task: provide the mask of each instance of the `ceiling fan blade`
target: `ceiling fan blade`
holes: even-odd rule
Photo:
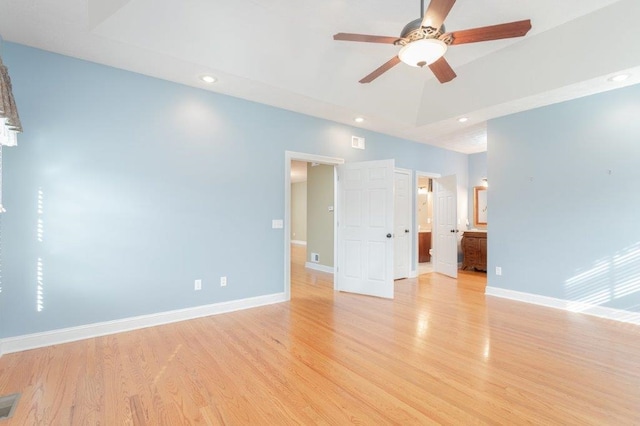
[[[453,45],[470,43],[494,40],[507,38],[520,37],[526,35],[531,28],[531,20],[523,20],[514,22],[483,27],[459,31],[455,31],[449,34],[453,37]]]
[[[444,57],[442,57],[436,61],[428,66],[439,81],[440,83],[444,83],[448,82],[452,80],[457,76],[456,74]]]
[[[424,15],[422,23],[423,27],[429,26],[438,29],[441,27],[444,21],[455,3],[456,0],[432,0],[427,9]]]
[[[333,36],[333,40],[347,41],[366,42],[373,43],[394,44],[395,41],[398,40],[398,37],[382,36],[368,35],[362,34],[342,33],[338,33]]]
[[[400,62],[399,56],[395,56],[384,64],[365,77],[358,82],[363,83],[369,83],[371,82],[396,65]]]

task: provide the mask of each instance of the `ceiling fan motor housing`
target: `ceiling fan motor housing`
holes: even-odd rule
[[[404,46],[414,41],[425,39],[441,39],[445,44],[450,45],[453,40],[451,37],[442,37],[445,33],[445,27],[443,24],[438,30],[430,26],[422,27],[422,17],[408,23],[403,29],[398,40],[394,44]]]

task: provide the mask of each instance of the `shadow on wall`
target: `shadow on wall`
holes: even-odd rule
[[[574,312],[584,312],[595,305],[604,306],[635,312],[640,312],[640,241],[634,244],[616,252],[612,255],[599,259],[588,269],[580,271],[575,275],[565,281],[565,293],[568,300],[568,309]]]

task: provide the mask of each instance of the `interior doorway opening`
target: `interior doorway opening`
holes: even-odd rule
[[[290,234],[292,249],[296,246],[296,252],[300,254],[304,253],[303,265],[307,268],[323,272],[333,273],[335,268],[334,262],[335,190],[335,171],[333,165],[297,160],[291,160],[291,208],[290,213],[291,221]]]
[[[336,263],[337,245],[335,211],[336,201],[335,194],[337,184],[335,166],[344,163],[343,159],[286,151],[285,156],[285,200],[284,223],[284,264],[285,296],[288,301],[291,297],[291,277],[294,270],[303,271],[308,268],[324,272],[333,273]],[[310,174],[315,183],[309,183]],[[305,175],[299,176],[304,169]],[[317,182],[322,189],[318,189]]]
[[[433,272],[434,270],[432,261],[433,247],[432,241],[433,237],[433,204],[434,200],[433,193],[433,178],[428,176],[418,176],[418,183],[416,203],[417,211],[418,235],[418,255],[417,274],[420,275]]]
[[[393,271],[394,252],[393,248],[394,188],[394,172],[395,168],[393,159],[345,163],[342,159],[285,151],[285,158],[284,263],[284,287],[285,299],[290,300],[292,295],[292,283],[300,283],[309,284],[308,278],[318,274],[310,269],[307,263],[301,267],[292,263],[291,196],[291,169],[294,160],[328,165],[333,177],[333,204],[328,199],[321,207],[325,213],[330,213],[333,220],[333,267],[323,275],[330,279],[322,280],[324,285],[332,285],[333,289],[345,292],[389,298],[393,298],[394,290]],[[306,256],[313,260],[308,234]]]

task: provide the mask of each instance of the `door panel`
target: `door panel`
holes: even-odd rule
[[[386,242],[370,242],[368,252],[369,256],[368,263],[370,266],[368,272],[368,279],[378,281],[383,281],[385,278],[385,264],[386,266],[385,257],[387,254],[387,247],[388,243]]]
[[[343,291],[389,298],[393,298],[393,238],[387,238],[387,234],[393,234],[393,190],[394,160],[389,160],[356,163],[348,163],[337,167],[338,175],[339,213],[338,224],[338,268],[336,276],[338,290]]]
[[[345,215],[344,219],[345,226],[350,227],[355,227],[359,226],[362,216],[362,195],[360,191],[348,190],[346,196],[344,200],[344,205]]]

